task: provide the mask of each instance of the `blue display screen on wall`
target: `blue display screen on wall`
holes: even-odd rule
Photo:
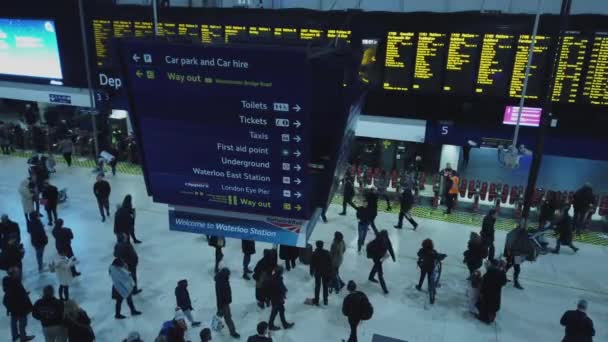
[[[0,74],[14,76],[31,77],[55,80],[59,80],[63,79],[56,32],[54,20],[37,20],[15,19],[0,18]]]

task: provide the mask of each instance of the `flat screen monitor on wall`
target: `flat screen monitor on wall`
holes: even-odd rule
[[[0,18],[0,76],[6,75],[10,77],[29,77],[54,81],[59,81],[63,79],[56,32],[54,20],[36,20],[22,19]]]
[[[542,108],[532,107],[523,107],[521,112],[520,126],[538,127],[540,125],[540,121],[542,112]],[[517,125],[517,123],[519,112],[519,107],[515,106],[506,106],[504,115],[503,120],[503,124],[512,125]]]

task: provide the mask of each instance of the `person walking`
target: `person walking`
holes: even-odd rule
[[[287,321],[285,317],[285,307],[284,307],[286,296],[288,291],[283,281],[283,269],[281,266],[277,266],[274,270],[269,282],[268,293],[272,307],[268,325],[269,323],[269,329],[273,331],[281,329],[273,324],[277,314],[279,314],[282,325],[284,329],[291,329],[295,324]]]
[[[188,289],[188,283],[186,279],[178,281],[177,286],[175,289],[175,295],[178,309],[181,309],[184,314],[190,322],[193,327],[200,326],[201,322],[199,321],[195,321],[192,316],[192,310],[193,310]]]
[[[377,217],[378,211],[378,201],[379,199],[378,194],[373,188],[368,192],[367,192],[365,196],[367,205],[369,212],[369,223],[371,226],[373,230],[376,235],[378,234],[378,230],[375,224],[375,218]]]
[[[433,286],[432,281],[433,281],[432,276],[436,261],[439,260],[439,253],[434,249],[434,245],[432,239],[425,239],[422,243],[421,247],[417,253],[418,259],[417,263],[420,269],[420,275],[419,282],[416,288],[418,291],[422,291],[422,286],[424,281],[426,275],[428,281],[426,285],[430,288]]]
[[[95,342],[95,335],[91,326],[91,321],[85,310],[83,310],[76,302],[69,300],[64,303],[64,324],[67,330],[68,342]]]
[[[48,243],[48,238],[42,222],[37,214],[31,212],[30,219],[27,223],[27,230],[30,235],[31,244],[35,250],[37,263],[39,272],[43,272],[44,268],[44,252],[45,248]]]
[[[122,260],[126,264],[127,268],[131,275],[133,279],[134,283],[134,288],[132,294],[135,295],[139,294],[142,290],[138,286],[137,268],[139,259],[137,253],[134,248],[126,234],[119,234],[119,241],[115,244],[114,251],[114,257]]]
[[[247,340],[247,342],[273,342],[272,337],[271,339],[268,323],[264,322],[259,322],[256,329],[258,334],[250,336]]]
[[[566,311],[563,315],[560,321],[560,324],[565,327],[565,335],[562,342],[592,342],[592,340],[595,335],[595,331],[593,321],[588,317],[586,313],[588,305],[586,300],[580,300],[577,305],[577,309]]]
[[[253,278],[256,282],[255,296],[259,307],[263,310],[266,306],[270,306],[269,301],[268,285],[274,269],[277,266],[273,256],[272,250],[267,249],[263,251],[263,257],[259,260],[254,269]]]
[[[343,261],[344,255],[346,248],[343,235],[341,232],[335,232],[334,239],[330,248],[330,254],[332,266],[332,279],[330,283],[329,293],[335,292],[337,295],[345,285],[340,276],[339,271]]]
[[[395,254],[386,230],[382,230],[375,239],[368,244],[367,249],[367,257],[373,260],[374,265],[373,266],[368,277],[369,281],[376,283],[379,281],[375,279],[376,274],[378,274],[380,284],[385,295],[389,293],[387,289],[383,275],[383,270],[382,263],[389,252],[393,262],[396,262]]]
[[[43,292],[43,297],[34,303],[32,316],[36,319],[40,321],[45,339],[46,342],[67,342],[67,332],[63,324],[64,320],[64,302],[56,298],[54,294],[54,288],[50,285],[44,287]]]
[[[74,277],[74,276],[71,270],[78,262],[76,258],[67,256],[67,251],[63,249],[59,251],[59,255],[56,261],[55,261],[50,264],[50,270],[56,273],[58,278],[59,286],[59,299],[65,301],[69,300],[69,287]]]
[[[103,172],[97,175],[95,185],[94,183],[93,191],[96,198],[99,210],[102,218],[102,222],[105,222],[106,214],[109,218],[110,215],[109,206],[109,198],[111,191],[111,187],[109,183],[104,178]]]
[[[74,145],[72,141],[69,137],[64,138],[59,144],[59,150],[60,152],[63,156],[69,168],[72,164],[72,155],[74,147]]]
[[[313,304],[319,306],[319,297],[321,284],[323,288],[323,301],[324,305],[328,305],[328,284],[332,274],[332,262],[330,254],[324,247],[323,241],[319,240],[315,242],[316,248],[311,257],[310,270],[310,275],[315,277],[315,296],[313,300]]]
[[[565,207],[557,217],[556,229],[559,235],[559,237],[556,242],[556,246],[552,253],[559,254],[561,245],[565,245],[568,246],[576,253],[579,249],[573,245],[573,233],[572,220],[568,212],[569,207]]]
[[[279,257],[280,259],[285,261],[286,269],[288,271],[289,271],[293,268],[294,270],[296,266],[296,261],[299,255],[299,248],[294,246],[284,245],[280,245],[279,252]]]
[[[42,202],[45,208],[47,214],[48,220],[48,226],[53,226],[53,220],[57,221],[57,209],[59,197],[59,193],[57,187],[53,186],[48,180],[45,179],[41,194],[42,196]]]
[[[405,187],[401,195],[400,200],[400,210],[398,218],[398,223],[393,227],[397,229],[402,229],[402,227],[404,216],[413,227],[413,230],[416,230],[419,224],[415,221],[410,213],[414,203],[414,197],[412,191],[410,187]]]
[[[369,205],[366,199],[366,202],[364,206],[355,207],[356,211],[356,216],[358,220],[358,239],[357,243],[358,249],[358,253],[360,253],[361,249],[365,242],[368,230],[372,220],[373,212]]]
[[[251,240],[244,240],[243,238],[242,242],[243,262],[243,279],[250,280],[249,274],[254,272],[248,268],[251,260],[251,255],[255,254],[256,253],[255,248],[255,241]]]
[[[555,212],[557,210],[557,206],[555,196],[553,192],[548,192],[545,197],[545,198],[540,207],[539,214],[539,230],[543,229],[548,225],[552,223],[554,218]]]
[[[494,244],[495,238],[495,226],[497,215],[496,209],[490,209],[489,211],[483,219],[482,228],[480,234],[483,245],[488,249],[488,257],[490,261],[494,260],[495,256],[495,248]]]
[[[56,249],[58,254],[67,256],[69,258],[74,257],[73,248],[72,250],[71,242],[74,237],[71,229],[63,226],[64,222],[62,219],[57,219],[52,234],[55,239]],[[71,269],[72,274],[76,277],[81,275],[81,273],[77,272],[75,266],[72,266]]]
[[[349,339],[347,341],[341,340],[344,342],[358,342],[357,329],[360,322],[365,319],[370,319],[373,313],[373,309],[366,295],[362,291],[357,291],[357,287],[354,281],[350,280],[347,286],[348,294],[343,301],[342,310],[343,315],[348,318],[350,329]]]
[[[471,232],[467,250],[463,253],[464,257],[464,263],[466,264],[469,271],[469,276],[467,280],[471,280],[473,273],[478,270],[482,266],[484,258],[486,257],[486,249],[485,249],[480,236],[476,232]]]
[[[522,246],[522,242],[528,242],[529,240],[527,231],[524,225],[520,224],[519,226],[507,234],[507,239],[505,243],[504,255],[506,259],[505,273],[509,271],[512,266],[514,269],[514,287],[520,290],[524,290],[519,281],[519,276],[521,272],[521,265],[525,260],[526,252]]]
[[[353,206],[352,202],[354,198],[355,194],[354,179],[350,172],[351,171],[347,171],[345,177],[343,181],[343,201],[342,205],[343,209],[339,215],[346,216],[347,209],[347,205]]]
[[[575,192],[573,197],[574,219],[573,221],[574,229],[577,235],[580,235],[584,229],[586,217],[590,210],[592,210],[595,204],[595,197],[590,183],[586,183],[579,189]]]
[[[390,181],[387,175],[387,174],[386,170],[382,170],[380,176],[376,179],[376,183],[377,193],[378,199],[381,198],[385,199],[387,206],[387,211],[391,211],[392,210],[389,196],[387,192],[387,189]]]
[[[132,299],[132,294],[134,287],[134,281],[126,265],[122,260],[115,258],[110,267],[109,272],[112,282],[112,298],[116,300],[115,311],[115,319],[123,319],[126,317],[121,314],[121,308],[123,300],[126,299],[128,305],[131,311],[131,315],[134,316],[141,315],[141,313],[135,309]]]
[[[115,219],[114,232],[117,236],[118,240],[118,234],[122,233],[126,234],[133,239],[133,242],[137,244],[142,242],[136,238],[135,233],[135,222],[136,214],[132,204],[132,196],[129,194],[125,196],[125,197],[120,207],[117,211],[115,215]]]
[[[21,279],[21,271],[18,267],[8,268],[7,274],[9,274],[3,278],[3,286],[4,294],[3,303],[10,318],[11,336],[11,341],[18,341],[22,342],[32,340],[36,337],[27,335],[26,331],[27,323],[27,317],[32,311],[33,307],[28,293],[23,286]]]
[[[20,229],[18,223],[15,222],[9,219],[8,215],[4,214],[0,217],[0,249],[4,249],[7,244],[9,240],[14,239],[20,241]],[[35,216],[37,217],[39,216],[34,214]],[[32,215],[29,216],[32,217]]]
[[[491,262],[486,272],[482,278],[480,293],[479,312],[478,319],[490,325],[495,320],[497,312],[500,310],[501,304],[502,289],[506,284],[507,280],[505,271],[502,262],[498,261]]]
[[[214,272],[216,275],[219,271],[219,267],[220,263],[222,260],[224,255],[222,251],[223,247],[225,247],[225,238],[222,236],[212,236],[209,240],[209,245],[213,247],[214,247],[215,253],[215,261]]]
[[[217,317],[223,317],[229,330],[230,335],[234,338],[240,338],[240,336],[237,332],[231,314],[230,305],[232,302],[232,294],[229,280],[230,272],[227,268],[223,268],[215,275],[215,286],[217,309]]]

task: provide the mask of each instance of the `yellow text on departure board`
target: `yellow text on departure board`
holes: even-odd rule
[[[518,40],[509,93],[510,97],[521,97],[525,79],[525,72],[528,60],[530,50],[530,46],[533,37],[530,35],[520,35]],[[544,59],[545,59],[549,49],[550,37],[537,35],[536,38],[532,63],[530,69],[529,84],[542,81],[539,77],[543,71],[538,69]],[[533,92],[537,90],[530,87],[527,90],[526,98],[534,99],[538,99],[540,94]]]
[[[585,84],[583,90],[583,95],[588,103],[596,105],[608,105],[608,33],[596,33],[592,43],[587,74],[585,78]]]
[[[558,59],[558,63],[553,92],[552,97],[552,101],[560,102],[575,103],[579,92],[585,58],[585,53],[588,43],[588,39],[576,33],[571,34],[567,34],[563,37],[561,50]]]

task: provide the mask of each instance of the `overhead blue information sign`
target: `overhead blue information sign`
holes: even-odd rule
[[[139,41],[127,41],[122,44],[122,56],[126,74],[133,120],[141,143],[147,187],[156,202],[193,207],[232,211],[286,218],[310,219],[312,209],[308,199],[311,185],[307,172],[309,157],[309,112],[311,105],[312,68],[303,49],[293,49],[262,47],[258,48],[227,46],[198,46]]]

